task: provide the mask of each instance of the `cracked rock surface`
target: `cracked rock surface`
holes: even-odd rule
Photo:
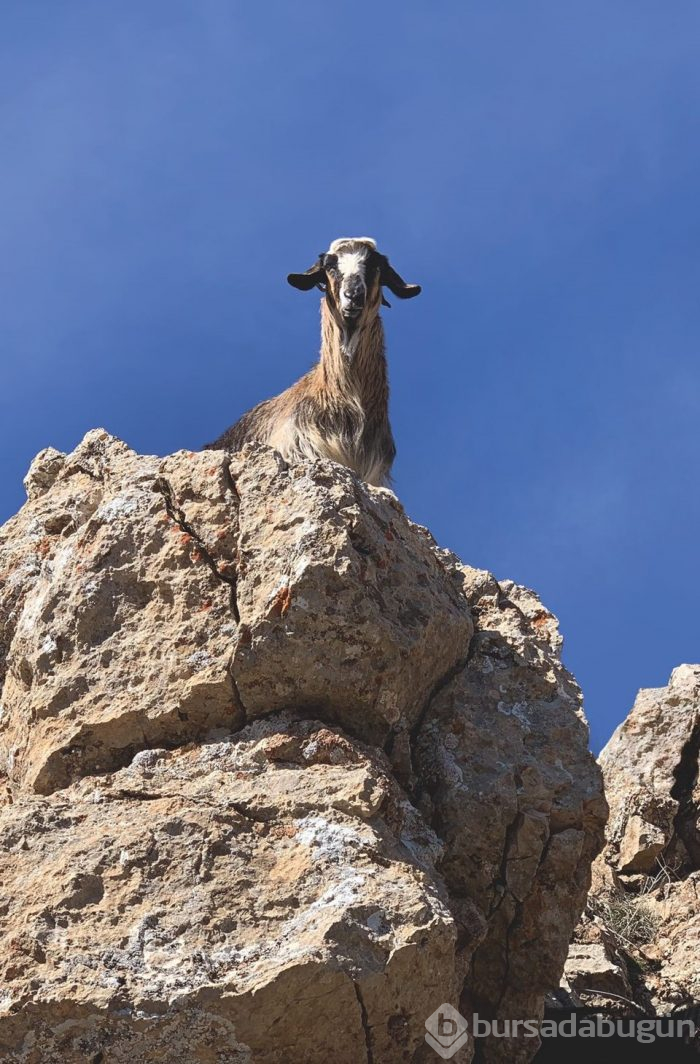
[[[698,770],[700,747],[700,665],[682,665],[675,669],[666,688],[640,690],[631,712],[614,733],[600,757],[610,809],[605,848],[596,861],[590,897],[567,961],[566,974],[570,990],[590,993],[608,990],[609,972],[614,967],[627,987],[626,997],[649,1015],[697,1011],[700,995],[700,785]]]
[[[557,623],[532,592],[462,564],[407,518],[392,492],[366,487],[345,468],[324,461],[289,467],[269,448],[142,457],[100,429],[66,456],[50,448],[37,456],[26,478],[27,504],[0,531],[0,754],[3,777],[0,901],[0,1059],[25,1064],[171,1061],[287,1064],[424,1062],[435,1058],[423,1039],[425,1019],[443,1002],[490,1017],[532,1018],[561,976],[568,940],[583,905],[606,814],[598,769],[590,756],[579,688],[560,663]],[[532,1041],[508,1045],[509,1061],[528,1061],[537,1049]],[[496,1039],[478,1048],[483,1061],[506,1060]],[[475,1049],[470,1040],[452,1060],[469,1062]]]

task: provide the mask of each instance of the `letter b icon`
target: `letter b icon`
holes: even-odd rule
[[[457,1024],[453,1018],[446,1016],[440,1009],[438,1016],[438,1036],[440,1039],[453,1040],[457,1033]]]
[[[446,1060],[450,1059],[466,1042],[468,1038],[467,1022],[455,1008],[448,1003],[443,1003],[425,1022],[426,1031],[425,1039],[429,1046],[441,1057]]]

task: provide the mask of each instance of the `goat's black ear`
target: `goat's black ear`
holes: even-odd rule
[[[308,291],[317,285],[325,281],[325,275],[322,258],[320,255],[316,262],[308,269],[302,273],[290,273],[287,278],[289,284],[298,289],[304,291]]]
[[[401,299],[408,299],[419,295],[422,289],[420,285],[411,284],[407,284],[393,268],[385,256],[380,256],[380,282],[391,290],[394,295]]]

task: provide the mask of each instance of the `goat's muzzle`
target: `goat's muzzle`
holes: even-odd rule
[[[362,312],[364,308],[366,300],[366,290],[364,284],[353,279],[351,283],[343,285],[340,292],[339,303],[339,308],[344,318],[351,319],[357,318]]]

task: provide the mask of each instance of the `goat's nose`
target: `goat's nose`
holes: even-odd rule
[[[357,306],[362,306],[364,302],[365,294],[363,286],[359,284],[344,286],[342,293],[344,300]]]

